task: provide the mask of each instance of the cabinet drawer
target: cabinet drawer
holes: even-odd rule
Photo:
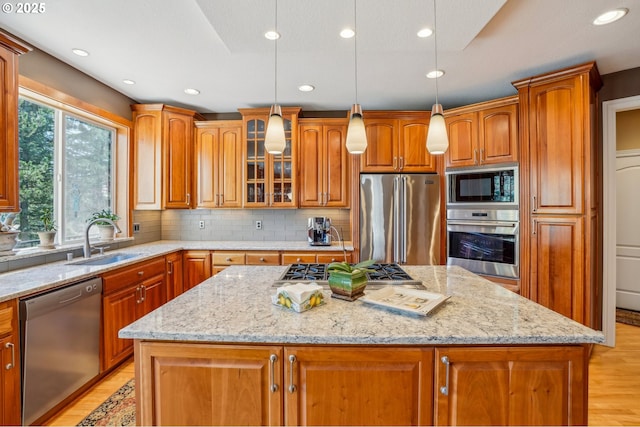
[[[8,303],[0,303],[0,336],[7,334],[12,333],[13,328],[14,312],[14,307]]]
[[[321,263],[342,262],[345,261],[345,254],[342,252],[337,252],[335,253],[322,253],[317,255],[317,263]],[[346,253],[346,262],[352,262],[352,257],[351,253]]]
[[[214,252],[212,256],[214,266],[215,265],[241,265],[245,264],[245,252]]]
[[[316,263],[316,253],[286,253],[282,255],[282,264],[285,265],[297,263]]]
[[[103,293],[107,294],[114,291],[137,282],[142,281],[159,274],[164,274],[165,270],[165,262],[164,257],[145,262],[142,262],[129,267],[125,267],[114,272],[103,275]]]
[[[246,253],[246,265],[280,265],[280,257],[279,253],[268,252],[262,253],[257,252],[253,253]]]

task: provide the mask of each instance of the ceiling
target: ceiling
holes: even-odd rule
[[[275,42],[265,39],[264,33],[275,28],[275,0],[57,0],[47,3],[43,14],[0,13],[0,27],[141,103],[160,102],[191,108],[203,113],[236,112],[238,108],[270,106],[276,98],[282,106],[299,106],[308,111],[348,110],[357,99],[364,109],[429,110],[435,99],[435,80],[425,78],[426,73],[435,68],[434,37],[417,38],[418,29],[434,26],[433,0],[360,0],[357,4],[357,44],[338,35],[344,27],[354,27],[354,2],[346,0],[277,0],[277,30],[282,36],[277,43],[277,79]],[[437,2],[438,67],[447,73],[438,80],[439,101],[447,108],[515,94],[510,81],[596,59],[601,75],[640,66],[640,1],[634,0],[442,0]],[[602,12],[621,6],[630,10],[622,20],[606,26],[592,26],[593,19]],[[73,55],[71,48],[81,48],[91,53],[86,58]],[[316,86],[313,92],[300,92],[296,87],[304,83]],[[201,93],[195,96],[184,94],[184,88],[197,88]],[[123,84],[123,79],[132,79],[136,85]]]

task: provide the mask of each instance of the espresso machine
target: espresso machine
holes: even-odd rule
[[[326,217],[309,217],[308,220],[308,241],[311,246],[327,246],[331,245],[331,233],[330,235],[331,222],[330,218]]]

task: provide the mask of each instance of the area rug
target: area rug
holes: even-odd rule
[[[135,414],[135,391],[133,378],[112,395],[78,424],[78,426],[135,426],[136,419]]]
[[[640,326],[640,312],[623,309],[617,308],[616,311],[616,322],[618,322],[636,326]]]

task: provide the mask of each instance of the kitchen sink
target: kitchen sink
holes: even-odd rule
[[[106,265],[125,260],[133,258],[142,256],[144,254],[138,253],[115,253],[111,254],[107,254],[102,256],[98,256],[69,263],[67,264],[74,265],[87,265],[91,266],[100,265]]]

